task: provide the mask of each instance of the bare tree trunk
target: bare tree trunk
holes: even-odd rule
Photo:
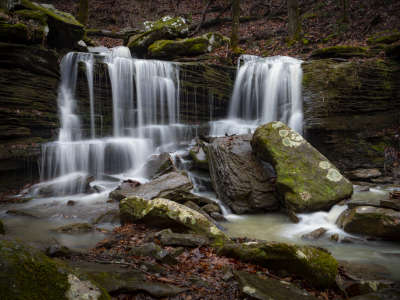
[[[301,22],[299,10],[298,0],[287,0],[288,14],[288,26],[289,40],[294,41],[296,41],[300,39],[302,30],[301,27]]]
[[[88,19],[88,0],[80,0],[79,10],[78,15],[78,21],[85,26],[87,25]]]
[[[240,0],[233,0],[232,7],[232,19],[233,19],[232,23],[231,42],[231,47],[234,53],[238,50],[239,36],[239,32],[240,12]]]
[[[349,20],[348,15],[348,0],[340,0],[340,7],[342,11],[342,22],[347,23],[348,23]]]

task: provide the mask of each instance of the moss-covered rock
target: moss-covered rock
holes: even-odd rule
[[[309,280],[312,285],[321,288],[326,288],[336,286],[335,279],[338,272],[338,263],[328,252],[320,248],[308,246],[300,246],[283,243],[263,242],[249,242],[239,244],[227,243],[219,250],[219,254],[238,259],[242,261],[261,265],[277,271],[283,270]]]
[[[78,41],[82,40],[84,33],[84,29],[83,25],[76,20],[75,17],[68,13],[55,9],[52,5],[42,4],[38,4],[34,2],[27,0],[21,0],[21,6],[29,10],[38,12],[47,16],[47,22],[49,30],[47,37],[47,42],[50,47],[59,48],[73,49],[76,45]],[[24,14],[27,15],[26,11]]]
[[[400,212],[391,209],[374,207],[372,206],[358,206],[344,211],[339,217],[336,223],[347,232],[357,234],[359,234],[390,240],[400,241]]]
[[[29,40],[28,28],[25,24],[19,23],[16,24],[0,23],[0,40],[3,42],[9,42],[16,43],[29,44],[30,38]]]
[[[159,40],[151,44],[148,48],[148,53],[150,57],[157,58],[165,58],[171,59],[182,56],[194,56],[210,52],[214,49],[219,47],[223,45],[224,43],[228,43],[228,39],[218,33],[209,33],[204,35],[196,37],[183,39],[179,40]]]
[[[189,150],[189,154],[193,161],[194,167],[203,170],[208,171],[209,169],[208,164],[208,160],[205,152],[202,146],[200,145],[198,145]]]
[[[147,200],[137,197],[129,197],[124,199],[120,203],[120,218],[122,224],[142,222],[152,226],[163,228],[174,228],[174,230],[188,231],[206,236],[208,238],[217,246],[221,245],[230,239],[209,220],[201,214],[185,206],[169,200],[161,198],[159,198],[152,200]]]
[[[362,47],[352,46],[338,45],[340,46],[335,46],[323,48],[315,50],[311,53],[311,57],[314,58],[340,58],[363,57],[368,57],[368,48]]]
[[[38,10],[22,9],[23,10],[18,10],[15,12],[15,16],[16,15],[20,18],[28,20],[36,20],[42,24],[43,25],[47,25],[47,20],[48,18],[46,14],[42,11]]]
[[[0,298],[3,299],[23,300],[28,299],[50,299],[59,300],[66,299],[70,300],[75,299],[100,299],[105,300],[111,297],[106,292],[84,276],[75,272],[62,263],[51,259],[34,249],[19,243],[13,241],[1,240],[0,245]]]
[[[145,32],[131,36],[128,40],[127,47],[129,47],[132,52],[139,56],[144,56],[147,52],[148,47],[156,41],[161,40],[170,39],[174,39],[180,37],[184,37],[188,35],[189,29],[188,25],[185,19],[181,17],[173,18],[169,16],[165,16],[159,20],[152,22],[144,22]]]
[[[277,190],[287,209],[297,212],[315,211],[322,209],[328,209],[333,205],[341,200],[348,198],[352,195],[353,189],[351,182],[344,177],[331,162],[310,144],[299,134],[281,122],[272,122],[258,127],[254,134],[251,142],[253,150],[257,156],[273,165],[277,174]]]
[[[367,39],[367,43],[372,45],[385,44],[391,44],[400,40],[400,32],[396,30],[396,31],[390,33],[386,32],[376,34],[371,37]]]

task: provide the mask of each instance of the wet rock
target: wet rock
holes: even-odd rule
[[[204,246],[209,244],[209,240],[203,236],[202,235],[194,234],[189,234],[173,233],[172,231],[168,230],[164,230],[158,234],[158,239],[159,237],[160,243],[164,246],[174,246],[193,247],[197,247]]]
[[[159,197],[165,197],[169,199],[169,194],[177,193],[177,191],[182,191],[189,192],[193,187],[193,186],[189,178],[186,174],[178,172],[170,172],[142,185],[131,187],[133,186],[124,186],[113,191],[109,196],[116,200],[121,200],[126,197],[134,196],[143,198],[148,200]]]
[[[324,288],[332,287],[336,285],[335,280],[338,270],[338,264],[334,258],[324,249],[308,246],[300,246],[282,243],[262,242],[248,242],[246,243],[227,243],[220,249],[218,253],[225,256],[234,258],[245,262],[258,264],[277,271],[285,271],[296,275],[306,279],[311,282],[313,286]]]
[[[337,280],[337,284],[340,289],[349,297],[353,297],[355,296],[362,295],[379,291],[387,288],[391,286],[393,282],[389,281],[385,281],[359,280],[353,280],[345,278],[340,276]]]
[[[228,220],[221,214],[217,212],[211,212],[210,215],[211,218],[218,222],[224,222]]]
[[[188,191],[182,190],[174,190],[167,193],[166,193],[164,197],[170,200],[178,203],[183,204],[189,201],[194,203],[198,206],[201,207],[206,205],[215,203],[213,200],[194,194]]]
[[[151,44],[148,48],[148,55],[153,58],[164,59],[172,59],[180,57],[194,56],[207,53],[211,51],[224,45],[229,44],[229,38],[225,37],[219,33],[208,33],[203,35],[184,39],[174,40],[164,39],[158,40]]]
[[[393,300],[400,299],[400,289],[389,288],[376,292],[367,294],[354,297],[350,298],[349,300]]]
[[[143,256],[150,257],[156,260],[157,261],[165,263],[176,263],[176,260],[172,257],[168,251],[163,249],[159,246],[152,242],[148,243],[146,243],[136,247],[131,247],[129,251],[129,255],[138,256]]]
[[[232,209],[235,213],[240,214],[251,212],[274,211],[279,208],[279,202],[275,196],[274,172],[264,166],[253,154],[250,145],[251,135],[236,136],[216,138],[212,143],[207,145],[207,153],[209,162],[210,172],[213,187],[219,198]]]
[[[68,200],[67,205],[68,206],[74,206],[76,203],[76,201],[72,200]]]
[[[0,240],[0,265],[2,266],[0,272],[0,299],[75,299],[91,299],[95,300],[100,299],[111,299],[107,292],[92,281],[68,267],[62,262],[53,260],[37,250],[15,241]]]
[[[349,208],[354,208],[360,206],[369,206],[380,207],[381,205],[381,199],[377,198],[369,198],[367,199],[353,199],[347,202],[346,204],[347,204]]]
[[[186,205],[185,206],[190,208],[200,213],[204,214],[204,212],[202,212],[200,207],[195,203],[191,201],[188,201],[186,202],[182,205]]]
[[[360,234],[384,239],[389,240],[400,240],[400,212],[390,209],[373,207],[371,206],[359,206],[345,211],[338,217],[337,224],[347,232],[356,234]]]
[[[193,161],[194,167],[199,169],[202,170],[208,171],[209,170],[208,161],[207,157],[202,145],[196,145],[194,148],[190,149],[189,154]]]
[[[83,175],[79,174],[75,176],[61,177],[57,179],[51,181],[39,183],[31,188],[31,193],[36,196],[43,197],[53,197],[67,195],[82,193],[90,193],[94,192],[90,184],[90,183],[94,181],[94,177],[89,175]]]
[[[372,263],[365,262],[345,261],[339,261],[339,265],[342,270],[347,277],[353,280],[357,280],[374,281],[386,280],[391,277],[391,273],[388,269],[381,265]]]
[[[68,248],[68,247],[61,245],[57,243],[58,244],[50,245],[47,249],[46,247],[45,254],[48,256],[53,258],[56,257],[70,257],[70,256],[75,253]]]
[[[0,219],[0,235],[4,235],[5,233],[5,227],[2,221]]]
[[[8,210],[7,213],[8,214],[17,216],[26,217],[38,219],[41,217],[31,212],[26,210],[12,209],[10,210]]]
[[[253,136],[252,143],[253,150],[256,155],[265,161],[271,163],[275,168],[277,175],[277,180],[276,184],[278,193],[283,199],[285,206],[290,210],[297,212],[306,212],[324,209],[326,210],[343,199],[349,198],[352,194],[353,190],[352,184],[344,177],[332,163],[310,144],[299,134],[291,129],[281,122],[272,122],[258,127]]]
[[[102,214],[98,217],[97,217],[93,223],[93,224],[108,223],[116,224],[121,222],[120,221],[119,210],[117,209],[112,209]]]
[[[369,186],[363,186],[357,185],[352,188],[354,188],[354,192],[368,192],[370,190]]]
[[[129,180],[124,180],[116,189],[109,194],[109,197],[114,200],[119,201],[126,197],[126,194],[130,192],[136,188],[137,187],[141,185],[141,183],[137,181],[128,179]]]
[[[169,153],[163,153],[158,155],[154,155],[148,160],[143,168],[144,168],[145,176],[148,178],[153,178],[153,179],[161,176],[167,173],[177,170]]]
[[[336,242],[340,241],[339,240],[339,235],[337,234],[333,234],[330,236],[330,240]]]
[[[184,18],[180,17],[173,18],[169,16],[165,16],[160,19],[156,21],[152,22],[146,21],[144,24],[145,28],[145,32],[129,37],[127,45],[133,53],[141,57],[147,55],[148,47],[155,42],[159,40],[172,39],[180,37],[184,37],[188,35],[189,29],[188,24]]]
[[[384,199],[380,201],[380,206],[384,208],[388,208],[393,209],[397,211],[400,211],[400,199],[396,198],[389,197],[388,199]]]
[[[291,210],[287,210],[286,212],[289,218],[292,222],[296,224],[300,222],[300,218],[296,215],[296,213]]]
[[[98,185],[94,185],[92,188],[96,193],[100,193],[106,191],[106,188],[102,186]]]
[[[302,235],[301,238],[307,240],[316,240],[321,238],[327,231],[327,229],[321,227],[309,233]]]
[[[95,229],[94,226],[88,223],[73,223],[75,224],[70,224],[58,227],[59,228],[54,229],[54,231],[61,233],[84,233],[91,232]]]
[[[137,197],[129,197],[124,199],[120,203],[120,212],[121,222],[123,225],[129,223],[142,222],[152,226],[164,228],[174,228],[174,230],[190,231],[204,236],[210,239],[215,245],[219,245],[230,239],[209,220],[201,214],[193,210],[175,202],[165,199],[159,198],[151,200],[147,200]]]
[[[241,291],[245,297],[251,297],[251,299],[270,300],[270,299],[279,300],[295,299],[302,300],[314,300],[318,299],[311,295],[306,291],[298,288],[288,282],[278,280],[263,276],[242,271],[237,271],[234,273],[239,282]]]
[[[208,204],[204,206],[201,209],[207,213],[209,214],[214,213],[221,213],[221,211],[220,207],[216,204]]]
[[[382,174],[379,169],[373,168],[375,169],[358,169],[347,173],[348,178],[352,180],[356,180],[360,181],[367,180],[374,178],[377,178],[382,176]]]

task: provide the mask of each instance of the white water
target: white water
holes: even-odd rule
[[[222,136],[226,134],[242,134],[253,132],[259,125],[273,121],[281,121],[285,123],[294,130],[302,134],[303,127],[302,94],[301,90],[302,84],[302,72],[301,65],[302,61],[289,57],[279,56],[264,58],[248,55],[242,55],[239,60],[238,67],[229,109],[228,119],[210,122],[211,129],[209,135],[216,136]]]
[[[93,53],[68,53],[63,59],[61,65],[61,82],[58,95],[59,114],[61,124],[58,141],[50,143],[44,145],[42,150],[41,181],[63,178],[70,179],[66,175],[82,172],[93,176],[97,179],[101,179],[104,174],[135,174],[140,177],[137,171],[145,162],[150,155],[156,152],[168,150],[175,150],[178,144],[184,141],[188,142],[193,137],[191,128],[179,123],[179,66],[174,63],[161,61],[133,59],[128,48],[124,47],[118,47],[102,54],[107,65],[111,83],[112,95],[113,135],[109,137],[97,137],[96,132],[102,132],[102,128],[96,128],[95,118],[96,114],[95,107],[96,100],[93,90],[93,66],[95,58]],[[75,96],[78,67],[79,63],[85,63],[90,103],[90,137],[85,137],[77,106],[77,101]],[[85,185],[78,182],[76,187],[60,184],[59,195],[65,195],[72,191],[83,192],[79,187]]]

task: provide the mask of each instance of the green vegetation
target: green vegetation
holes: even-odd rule
[[[341,58],[362,57],[369,57],[368,48],[364,47],[350,46],[343,45],[339,45],[337,46],[328,47],[324,48],[315,50],[311,53],[311,57],[316,58]]]

